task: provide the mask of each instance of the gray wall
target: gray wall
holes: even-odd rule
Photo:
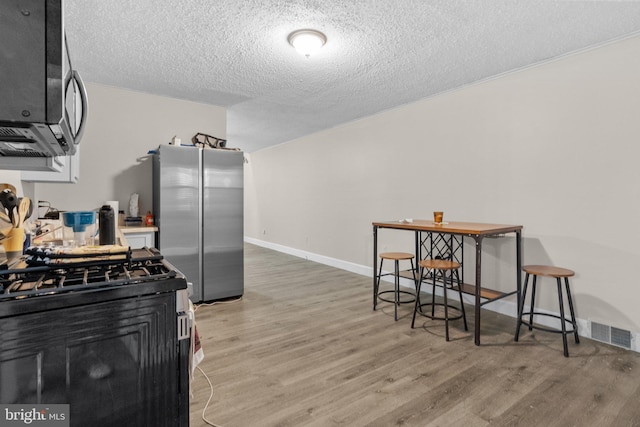
[[[638,162],[640,151],[640,37],[636,37],[499,77],[251,154],[246,170],[245,236],[250,241],[366,273],[372,264],[372,221],[408,218],[431,218],[433,210],[444,210],[446,220],[473,221],[524,225],[524,263],[551,263],[573,269],[578,273],[573,282],[578,315],[583,323],[591,320],[634,331],[640,330],[639,290],[635,280],[635,267],[640,257],[640,168]],[[483,281],[500,288],[513,279],[514,257],[509,239],[485,240]],[[413,251],[411,234],[387,231],[380,232],[380,249]],[[554,288],[545,289],[542,306],[557,312]]]

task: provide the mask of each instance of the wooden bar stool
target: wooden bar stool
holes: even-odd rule
[[[394,304],[394,320],[398,320],[397,312],[399,304],[410,303],[415,300],[416,294],[408,291],[400,290],[400,277],[399,262],[403,260],[409,260],[411,264],[411,268],[414,284],[417,283],[417,279],[415,275],[415,270],[413,261],[414,255],[410,253],[400,252],[388,252],[380,254],[381,261],[374,289],[374,293],[373,310],[376,310],[377,303],[378,299]],[[394,275],[394,290],[379,291],[381,277],[386,275]],[[394,260],[394,272],[382,274],[382,268],[384,260]],[[413,298],[402,300],[400,299],[401,294],[409,295]],[[395,295],[392,300],[381,295],[392,293]]]
[[[518,312],[518,316],[517,327],[514,341],[518,341],[521,324],[527,325],[530,331],[534,328],[540,330],[562,334],[564,351],[564,356],[568,358],[567,334],[573,333],[575,342],[579,343],[578,331],[570,289],[569,282],[569,278],[575,275],[574,271],[565,268],[542,265],[528,265],[521,268],[526,274],[523,293]],[[537,276],[544,276],[556,278],[560,312],[559,316],[551,313],[535,312],[534,307],[536,288]],[[560,320],[561,326],[560,330],[533,324],[533,319],[534,315],[554,317]],[[533,274],[531,300],[529,312],[523,312],[529,278]],[[562,278],[564,280],[571,318],[569,319],[565,317],[561,282]],[[571,323],[573,330],[566,330],[566,322]],[[521,319],[528,314],[528,321]]]
[[[432,259],[428,260],[423,260],[419,262],[420,270],[418,283],[416,293],[416,300],[411,327],[414,328],[415,319],[417,313],[435,320],[445,320],[445,329],[446,341],[449,341],[449,320],[463,319],[465,332],[468,330],[459,275],[460,264],[449,260],[437,259]],[[419,300],[419,296],[422,283],[424,276],[424,269],[429,269],[433,270],[432,277],[432,301],[429,303],[421,304]],[[460,308],[448,304],[447,293],[447,289],[454,289],[453,284],[453,277],[455,273],[460,301]],[[436,274],[440,270],[442,276],[444,303],[435,303]],[[444,310],[444,317],[435,317],[435,305],[443,306]],[[449,317],[449,309],[454,309],[461,313],[459,316]],[[424,313],[421,308],[425,306],[431,306],[431,315]],[[450,286],[448,288],[446,272],[449,271]]]

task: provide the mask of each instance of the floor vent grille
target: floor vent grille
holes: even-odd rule
[[[632,335],[630,331],[595,322],[591,322],[591,338],[600,341],[621,347],[628,349],[631,349]]]
[[[631,348],[631,332],[629,331],[613,327],[611,327],[611,343],[615,345],[629,349]]]
[[[610,326],[606,325],[595,322],[591,322],[591,336],[593,339],[609,343],[610,341]]]

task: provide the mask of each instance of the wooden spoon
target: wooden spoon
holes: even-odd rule
[[[20,202],[19,207],[18,205],[17,221],[16,228],[20,228],[27,217],[30,206],[31,203],[29,198],[27,197],[23,197]]]

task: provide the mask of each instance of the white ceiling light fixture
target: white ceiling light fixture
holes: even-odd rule
[[[292,32],[288,37],[288,42],[300,53],[306,56],[307,58],[316,53],[323,47],[327,40],[326,36],[320,31],[309,29],[303,29]]]

